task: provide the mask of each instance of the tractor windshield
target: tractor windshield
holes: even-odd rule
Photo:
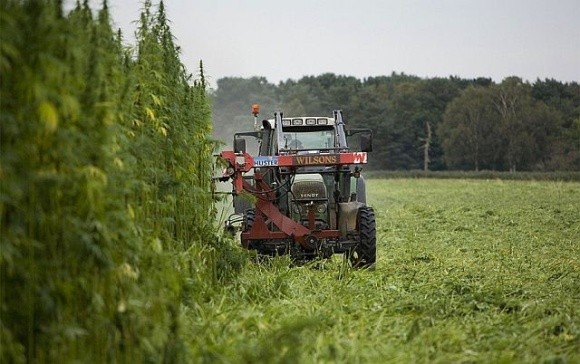
[[[304,149],[309,150],[316,150],[334,148],[335,146],[335,137],[334,128],[330,127],[320,128],[304,127],[306,128],[284,128],[284,134],[283,132],[285,146],[284,144],[281,149],[302,150]]]

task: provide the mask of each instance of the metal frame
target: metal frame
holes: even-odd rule
[[[316,230],[315,223],[315,214],[314,207],[310,207],[307,212],[308,220],[308,227],[295,221],[281,213],[278,207],[273,204],[275,194],[269,185],[264,182],[262,173],[255,171],[253,177],[255,184],[251,184],[242,177],[253,168],[274,167],[287,167],[293,169],[301,167],[328,165],[338,166],[363,164],[367,164],[367,152],[328,153],[310,154],[306,156],[294,155],[288,155],[253,157],[247,153],[236,153],[232,151],[224,151],[220,153],[221,158],[228,162],[229,167],[226,171],[225,178],[232,178],[233,189],[232,193],[236,195],[246,191],[256,196],[256,214],[254,222],[250,230],[242,233],[242,243],[257,239],[278,240],[291,238],[307,249],[312,249],[316,242],[322,239],[337,239],[341,236],[339,230]],[[273,224],[279,231],[273,231],[268,227]]]

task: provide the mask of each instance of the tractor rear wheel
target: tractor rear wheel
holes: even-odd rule
[[[376,227],[374,211],[371,207],[361,207],[358,212],[357,219],[357,228],[359,235],[359,240],[358,244],[350,253],[350,258],[352,266],[356,268],[369,268],[374,267],[376,260]]]

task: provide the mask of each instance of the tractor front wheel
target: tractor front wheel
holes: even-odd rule
[[[369,207],[361,207],[358,212],[357,219],[357,228],[359,235],[359,241],[357,245],[350,253],[350,258],[352,266],[356,268],[370,268],[375,266],[376,258],[376,227],[374,210]]]
[[[251,209],[246,209],[244,212],[243,219],[242,232],[246,232],[250,231],[254,223],[255,217],[256,212],[254,208],[249,208]],[[246,243],[242,242],[242,246],[243,246],[247,249],[255,249],[255,245],[253,241],[250,241]]]
[[[266,250],[261,240],[257,239],[258,240],[249,240],[241,242],[243,247],[249,250],[254,250],[260,255],[273,255],[267,250]],[[254,224],[256,217],[256,208],[251,208],[244,211],[244,215],[242,229],[243,232],[247,232],[251,230]]]

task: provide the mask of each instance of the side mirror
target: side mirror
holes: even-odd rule
[[[350,129],[345,131],[347,138],[352,137],[356,135],[356,137],[352,139],[349,145],[354,146],[358,141],[360,144],[360,150],[357,151],[366,152],[372,152],[372,130],[368,128],[358,128],[354,129]]]
[[[244,138],[240,138],[236,137],[234,139],[233,145],[235,154],[236,153],[245,153],[246,151],[246,141]]]
[[[370,133],[364,133],[360,135],[361,151],[363,152],[372,152],[372,134]]]

